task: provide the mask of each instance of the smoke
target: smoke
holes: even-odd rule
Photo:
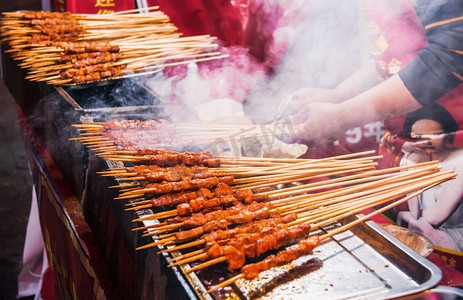
[[[199,84],[187,77],[187,66],[166,68],[163,73],[170,81],[158,77],[153,80],[165,82],[171,86],[172,99],[166,99],[171,106],[178,107],[169,113],[172,120],[190,121],[194,122],[196,117],[193,106],[198,105],[192,99],[231,99],[244,104],[246,116],[258,124],[268,122],[275,118],[276,106],[290,94],[303,87],[317,87],[330,88],[334,87],[359,68],[366,55],[365,39],[363,35],[364,28],[357,0],[345,0],[341,1],[331,0],[274,0],[270,1],[254,0],[249,2],[248,10],[250,19],[248,28],[244,29],[246,37],[243,46],[222,47],[218,50],[231,56],[225,59],[198,64],[198,74],[201,80],[208,81],[208,87],[198,89]],[[189,93],[180,95],[179,90],[180,86]],[[189,86],[185,88],[185,82],[191,82]],[[156,84],[148,82],[150,86]]]
[[[355,0],[336,1],[332,0],[312,1],[301,4],[311,8],[304,12],[305,16],[300,16],[296,21],[278,29],[274,35],[278,39],[278,35],[286,35],[291,37],[287,49],[276,67],[273,75],[260,82],[247,99],[245,104],[248,115],[257,123],[270,122],[275,116],[276,108],[280,102],[299,89],[306,87],[333,88],[358,69],[367,56],[368,51],[363,32],[363,24],[358,4]],[[274,39],[275,47],[279,47],[278,40]]]
[[[86,84],[81,86],[66,88],[67,93],[84,109],[93,109],[113,107],[142,106],[153,106],[159,104],[160,102],[157,98],[142,87],[145,79],[142,77],[136,77],[134,78],[128,78],[121,80],[112,80]]]
[[[254,0],[249,2],[249,20],[245,33],[244,45],[219,47],[221,53],[230,54],[229,58],[200,63],[195,74],[197,80],[190,80],[186,65],[167,68],[155,75],[123,80],[114,84],[103,85],[81,90],[68,90],[72,97],[80,100],[83,108],[139,106],[150,105],[162,105],[170,109],[164,114],[174,123],[193,123],[201,121],[197,113],[197,107],[203,102],[220,99],[230,99],[243,104],[245,116],[256,124],[272,123],[277,116],[277,107],[286,97],[303,87],[333,88],[357,70],[369,56],[369,50],[365,35],[364,21],[357,0],[274,0],[270,1]],[[149,115],[153,120],[157,115]],[[97,91],[93,94],[86,91]]]
[[[256,124],[272,123],[276,117],[276,107],[289,95],[303,87],[333,88],[358,69],[366,57],[367,49],[363,32],[364,28],[357,0],[345,0],[341,1],[331,0],[274,0],[270,1],[254,0],[249,2],[249,21],[245,33],[246,37],[243,46],[219,47],[220,52],[231,55],[228,58],[199,64],[195,80],[190,80],[187,66],[170,67],[165,69],[162,76],[154,77],[152,82],[147,82],[147,86],[152,86],[155,93],[168,90],[172,96],[163,98],[170,108],[168,115],[171,122],[194,123],[200,121],[195,110],[203,99],[215,100],[220,99],[230,99],[243,104],[245,116]],[[237,148],[233,141],[237,137],[228,137],[230,148]],[[202,81],[208,82],[207,88],[197,88],[203,86]],[[183,94],[179,87],[188,92]]]

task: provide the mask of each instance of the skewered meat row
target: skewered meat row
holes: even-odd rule
[[[202,236],[204,234],[219,229],[225,229],[232,225],[243,224],[269,217],[272,206],[268,203],[253,203],[249,205],[243,205],[240,203],[230,209],[214,211],[209,213],[204,214],[200,213],[192,215],[190,219],[184,221],[181,225],[182,228],[193,228],[191,229],[177,232],[174,234],[176,241],[182,241]]]
[[[177,206],[183,203],[187,203],[191,200],[194,200],[198,198],[207,199],[211,199],[217,197],[228,195],[232,195],[239,199],[243,199],[243,202],[250,202],[249,197],[251,197],[248,193],[252,194],[252,199],[255,199],[260,202],[261,202],[267,199],[265,197],[253,195],[251,190],[245,189],[233,191],[232,192],[230,188],[230,193],[226,194],[224,191],[224,186],[228,186],[227,184],[220,182],[214,190],[210,190],[206,188],[200,188],[196,191],[183,191],[175,193],[171,193],[163,195],[155,199],[149,200],[150,207],[169,206]]]
[[[135,156],[139,157],[144,164],[154,164],[160,166],[173,166],[181,164],[190,165],[202,165],[210,167],[220,167],[220,159],[216,158],[208,151],[201,152],[197,153],[193,152],[185,152],[181,153],[172,151],[162,150],[154,150],[146,149],[144,150],[138,150]]]
[[[218,229],[208,233],[202,235],[200,238],[206,245],[205,250],[211,247],[213,242],[219,242],[219,241],[231,239],[241,234],[246,234],[259,232],[263,232],[265,228],[280,226],[282,224],[287,224],[297,219],[297,215],[294,213],[281,217],[279,214],[271,213],[268,218],[260,219],[247,223],[240,224],[232,228]],[[187,234],[183,236],[183,240],[190,240],[197,237],[195,236],[188,236]]]
[[[188,222],[192,222],[191,218],[190,220],[190,215],[186,214],[182,214],[180,212],[177,216],[169,218],[164,221],[164,224],[168,224],[181,223],[188,221]],[[266,197],[260,196],[254,196],[255,201],[251,202],[244,202],[246,204],[248,204],[264,202],[267,200]],[[210,209],[219,210],[225,210],[229,207],[215,206],[213,207],[209,207]],[[191,197],[190,201],[197,199],[197,196],[196,198],[188,193],[185,193],[186,197]],[[204,207],[202,207],[199,213],[206,213],[210,212]],[[232,204],[232,208],[234,205],[241,204],[242,202],[236,202]],[[197,212],[192,214],[194,215],[199,212]]]
[[[96,81],[100,80],[103,78],[112,76],[111,75],[111,73],[105,72],[105,74],[101,74],[104,72],[96,72],[85,75],[77,75],[73,77],[72,78],[72,82],[76,83]]]
[[[150,203],[152,207],[168,206],[174,206],[183,203],[187,202],[192,199],[195,199],[199,197],[205,197],[203,191],[206,190],[210,193],[211,192],[207,189],[205,188],[201,188],[197,190],[199,191],[183,191],[175,193],[171,193],[163,195],[157,198],[150,200]]]
[[[254,196],[251,190],[246,190],[248,192],[244,192],[245,190],[239,190],[236,194],[232,195],[223,195],[210,199],[208,199],[201,197],[195,199],[191,199],[188,203],[179,204],[176,208],[178,215],[183,216],[188,215],[194,212],[198,212],[205,209],[208,209],[222,206],[223,207],[229,206],[234,204],[238,202],[251,203],[251,201],[262,202],[267,200],[268,198],[263,196],[259,197]]]
[[[105,122],[102,126],[106,130],[117,130],[138,129],[143,129],[150,128],[157,129],[160,125],[162,130],[167,125],[171,125],[168,121],[164,119],[157,119],[155,120],[149,120],[145,121],[135,120],[113,120]]]
[[[108,139],[121,149],[128,151],[129,150],[147,149],[154,148],[170,150],[177,150],[193,144],[192,140],[188,138],[182,137],[176,134],[176,132],[167,130],[142,130],[144,131],[136,130],[129,130],[125,131],[117,130],[104,131],[103,137]]]
[[[223,182],[219,182],[216,187],[212,190],[205,188],[200,188],[195,191],[184,191],[176,193],[172,193],[163,195],[162,196],[152,200],[150,200],[150,204],[154,207],[163,206],[171,206],[178,205],[183,203],[187,203],[191,200],[199,198],[210,199],[226,195],[235,195],[238,197],[246,197],[247,193],[247,190],[243,190],[233,191],[227,184]]]
[[[74,54],[88,52],[119,52],[120,50],[119,46],[114,46],[107,42],[63,42],[59,41],[51,44],[56,47],[62,48],[65,54]]]
[[[227,260],[228,266],[228,270],[232,271],[240,268],[244,265],[246,257],[256,257],[270,250],[277,249],[287,244],[292,240],[305,237],[310,233],[311,225],[304,224],[289,228],[285,227],[276,229],[270,228],[266,231],[261,233],[250,235],[245,235],[242,237],[234,239],[228,243],[221,245],[216,242],[212,242],[212,244],[204,258],[205,259],[212,259],[224,256]]]
[[[238,219],[238,217],[249,222],[253,221],[255,217],[252,216],[252,212],[264,209],[269,211],[268,216],[273,206],[269,203],[263,203],[253,202],[249,204],[238,203],[232,206],[225,209],[219,208],[214,211],[209,212],[205,213],[202,212],[196,213],[186,217],[176,217],[165,220],[171,223],[176,223],[179,228],[187,229],[201,226],[212,220],[226,220],[232,218]],[[236,224],[241,224],[245,223],[244,221],[242,222],[236,222]]]
[[[45,18],[43,19],[39,18],[35,18],[30,20],[31,25],[49,26],[50,25],[79,25],[79,21],[74,18],[70,17],[72,18]]]
[[[29,39],[27,43],[28,45],[39,46],[37,45],[44,46],[48,46],[52,45],[52,41],[56,41],[60,40],[67,41],[77,41],[78,35],[73,34],[73,33],[64,34],[60,33],[62,34],[32,34],[30,39]]]
[[[78,36],[85,33],[85,31],[82,26],[80,26],[76,24],[61,24],[57,25],[34,25],[31,30],[37,30],[44,34],[50,35],[71,34],[75,36]]]
[[[18,25],[8,25],[8,29],[12,30],[6,35],[14,35],[13,33],[16,31],[20,31],[25,29],[28,35],[37,34],[43,34],[47,35],[54,34],[60,35],[61,34],[71,34],[75,36],[85,33],[85,31],[82,26],[76,25],[78,24],[74,24],[69,23],[69,24],[44,25],[36,24],[38,25],[31,25],[25,28],[25,27]]]
[[[32,11],[30,12],[25,12],[22,17],[24,19],[65,19],[74,18],[70,12],[57,12],[37,11]]]
[[[196,190],[200,188],[206,188],[210,189],[215,187],[221,182],[225,183],[229,185],[233,183],[234,176],[230,176],[216,177],[210,177],[202,179],[196,179],[186,178],[181,181],[173,182],[169,182],[165,181],[160,183],[150,183],[144,186],[144,188],[135,191],[138,193],[143,193],[147,197],[152,197],[159,194],[166,194],[171,192],[175,192],[189,190]]]
[[[194,212],[198,212],[204,209],[212,208],[220,206],[228,206],[239,201],[237,198],[232,195],[223,195],[223,196],[212,198],[213,199],[198,198],[190,200],[189,203],[184,203],[177,206],[176,211],[179,216],[184,216],[192,214]]]
[[[102,52],[92,52],[95,53],[103,53],[93,58],[88,57],[88,58],[77,59],[65,60],[67,66],[71,65],[75,68],[80,68],[87,67],[93,65],[104,64],[102,63],[116,62],[122,56],[120,53]]]
[[[241,268],[241,272],[244,274],[246,279],[252,279],[258,276],[260,273],[273,267],[283,265],[292,261],[310,252],[319,245],[319,236],[317,235],[301,240],[296,244],[291,246],[286,249],[279,252],[275,255],[271,255],[267,257],[263,260],[259,262],[246,265]]]
[[[72,77],[72,82],[75,83],[81,83],[86,82],[97,81],[103,78],[116,77],[121,76],[124,72],[123,73],[123,68],[119,67],[112,67],[107,70],[103,71],[90,73],[88,74],[82,74],[82,72],[77,72],[77,74]]]
[[[182,164],[183,165],[175,165],[177,166],[163,168],[155,165],[147,166],[138,166],[128,169],[128,173],[133,174],[137,180],[145,180],[150,182],[167,181],[179,181],[186,177],[195,178],[205,178],[215,176],[219,176],[223,174],[220,170],[208,168],[203,166],[194,166],[188,167]]]
[[[72,78],[76,76],[83,76],[88,75],[94,73],[100,73],[101,76],[103,73],[108,71],[112,73],[116,73],[115,69],[118,72],[122,72],[122,71],[125,67],[125,65],[120,66],[116,67],[113,66],[109,63],[102,63],[100,64],[87,66],[82,68],[70,68],[65,70],[60,73],[61,77],[64,79]]]
[[[98,58],[101,57],[110,57],[115,60],[117,60],[121,55],[120,53],[102,52],[86,52],[82,53],[62,55],[61,55],[58,61],[61,63],[70,62],[74,64],[75,63],[81,60]]]
[[[183,203],[187,203],[191,200],[199,198],[204,199],[211,199],[217,197],[228,195],[234,195],[238,198],[246,198],[253,197],[252,191],[246,189],[234,191],[226,183],[221,182],[212,190],[205,188],[200,188],[195,191],[184,191],[173,193],[166,194],[159,197],[151,200],[143,201],[139,204],[145,204],[150,206],[143,205],[143,208],[151,207],[168,206],[177,206]]]

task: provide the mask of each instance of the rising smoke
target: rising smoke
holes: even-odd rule
[[[357,70],[366,59],[369,54],[363,33],[363,24],[359,7],[356,0],[345,0],[341,1],[329,0],[322,1],[309,1],[301,5],[312,6],[296,24],[289,24],[287,31],[292,32],[292,39],[287,49],[276,68],[274,74],[262,81],[251,93],[245,103],[246,111],[255,122],[262,123],[271,121],[275,116],[276,108],[281,101],[299,89],[304,87],[333,88]]]

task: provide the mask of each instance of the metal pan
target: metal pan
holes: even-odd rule
[[[249,299],[259,298],[264,299],[317,299],[390,299],[419,293],[437,286],[442,276],[441,271],[433,264],[372,221],[358,225],[323,242],[310,254],[300,258],[290,264],[264,272],[257,278],[251,281],[245,280],[237,281],[232,287],[207,295],[204,292],[218,282],[236,274],[228,274],[222,266],[211,267],[206,270],[185,275],[190,266],[183,266],[179,268],[193,289],[197,293],[198,299],[228,299],[232,298]],[[325,228],[313,234],[322,234],[341,224],[336,224]],[[354,217],[344,219],[341,223],[352,221]],[[172,253],[173,257],[179,253]],[[147,221],[147,225],[153,224]]]

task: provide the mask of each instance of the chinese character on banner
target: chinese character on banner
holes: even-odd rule
[[[134,9],[135,7],[135,0],[55,0],[54,4],[55,6],[55,11],[62,11],[60,12],[68,11],[72,13],[102,14],[113,13],[119,11]]]

